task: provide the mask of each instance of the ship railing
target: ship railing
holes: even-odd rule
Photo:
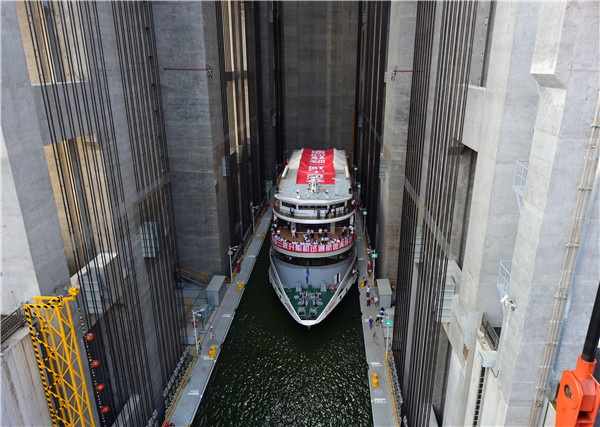
[[[270,261],[270,266],[269,268],[273,275],[275,279],[278,286],[283,290],[283,283],[282,283],[276,268],[275,269],[274,264],[272,259],[272,255],[273,254],[269,253]]]
[[[315,245],[302,242],[290,242],[284,239],[279,238],[271,232],[271,243],[278,248],[292,252],[302,254],[324,254],[339,251],[351,247],[354,240],[354,234],[344,238],[339,242],[332,242],[324,244],[319,244]]]
[[[311,219],[321,219],[323,220],[335,218],[340,218],[350,215],[354,210],[354,206],[350,200],[344,203],[344,206],[336,208],[330,211],[329,215],[325,219],[325,210],[322,206],[320,209],[298,209],[294,208],[293,214],[288,206],[282,206],[281,201],[282,200],[276,199],[273,205],[274,211],[280,215],[285,216],[287,220],[292,221],[296,219],[306,220]],[[317,214],[317,210],[319,210],[320,214]]]
[[[345,282],[347,280],[348,276],[353,268],[356,264],[357,261],[355,256],[352,261],[340,283],[341,284]]]
[[[334,294],[331,300],[332,301],[339,297],[339,296],[342,291],[343,290],[347,288],[347,286],[342,286],[348,279],[348,275],[349,275],[356,264],[357,262],[356,256],[355,255],[352,261],[347,269]],[[322,312],[317,321],[320,321],[321,316],[325,315]]]
[[[272,275],[275,280],[276,284],[280,289],[283,295],[285,295],[284,285],[283,284],[280,278],[276,268],[274,267],[273,258],[272,260],[273,255],[269,252],[269,262],[270,260],[269,274]],[[295,311],[296,310],[291,310],[294,311],[295,320],[300,322],[300,318],[298,315]]]

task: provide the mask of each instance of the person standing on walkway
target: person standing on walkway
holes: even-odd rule
[[[370,315],[369,320],[369,324],[371,329],[372,329],[373,323],[373,319]]]
[[[370,288],[368,285],[366,288],[366,294],[368,298],[370,295]]]
[[[366,302],[367,300],[367,307],[371,306],[370,305],[371,299],[371,297],[367,295]]]
[[[376,296],[374,296],[374,306],[377,307],[378,307],[379,302],[379,298]]]
[[[211,340],[215,338],[215,335],[214,328],[212,325],[210,328],[210,338]]]

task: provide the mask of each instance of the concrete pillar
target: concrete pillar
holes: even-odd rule
[[[417,2],[392,2],[390,6],[390,14],[386,79],[386,92],[382,148],[380,164],[385,165],[385,176],[380,182],[378,215],[377,252],[381,256],[377,259],[379,276],[393,278],[397,277],[398,263],[397,258],[399,253],[404,173],[410,104],[410,98],[413,60],[414,38]]]
[[[2,398],[1,425],[50,426],[52,422],[39,370],[37,366],[32,342],[27,327],[23,327],[3,343],[1,362]]]
[[[228,271],[229,220],[227,194],[227,181],[224,175],[222,159],[230,154],[224,152],[221,89],[222,82],[220,77],[215,2],[158,2],[153,4],[153,9],[164,111],[179,253],[181,263],[208,273]],[[189,71],[169,70],[164,68],[212,69],[212,79],[206,71]]]

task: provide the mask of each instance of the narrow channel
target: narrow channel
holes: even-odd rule
[[[366,361],[362,332],[358,291],[355,286],[325,321],[309,329],[296,323],[277,299],[268,279],[268,252],[271,244],[266,240],[263,246],[210,379],[192,426],[215,426],[219,425],[246,426],[326,426],[348,425],[373,426]]]

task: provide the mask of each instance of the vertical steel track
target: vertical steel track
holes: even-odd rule
[[[366,11],[367,20],[364,32],[365,38],[365,46],[361,42],[362,35],[359,31],[358,43],[359,49],[359,59],[362,63],[357,68],[364,67],[364,86],[361,93],[357,96],[358,102],[358,113],[362,118],[362,128],[359,133],[357,148],[358,155],[361,190],[360,194],[362,205],[367,211],[365,223],[372,247],[376,245],[376,229],[379,198],[379,169],[382,141],[385,89],[384,77],[385,73],[390,3],[385,1],[360,2],[359,17]]]
[[[114,3],[110,5],[91,2],[29,2],[26,4],[50,138],[45,144],[51,145],[60,184],[62,201],[70,239],[79,283],[85,283],[82,268],[89,265],[88,276],[106,252],[116,254],[114,265],[103,279],[102,298],[83,299],[82,324],[84,332],[93,331],[95,338],[85,345],[88,362],[94,359],[101,363],[90,371],[95,384],[104,383],[104,391],[94,390],[101,425],[145,425],[155,408],[161,409],[160,393],[179,357],[180,352],[175,301],[174,259],[176,247],[163,120],[153,32],[151,6],[147,3]],[[158,250],[154,258],[143,258],[134,248],[133,234],[146,222],[157,223]],[[120,162],[124,152],[131,156],[136,194],[126,194],[124,186],[129,170]],[[130,154],[116,134],[116,121],[127,123]],[[117,59],[105,51],[103,41],[106,37],[117,40]],[[120,71],[123,100],[109,74],[116,65]],[[50,39],[58,55],[50,61],[43,57]],[[150,365],[150,357],[158,352],[159,366]],[[129,418],[116,418],[124,408]],[[124,110],[112,108],[124,101]],[[106,405],[109,412],[99,411]],[[153,372],[159,368],[159,379]],[[84,251],[74,250],[83,245]],[[77,187],[71,183],[80,180]]]
[[[405,402],[403,407],[411,425],[425,425],[429,422],[434,385],[436,381],[436,358],[441,327],[440,322],[447,265],[460,150],[470,62],[473,31],[477,2],[441,3],[441,11],[436,11],[436,3],[419,3],[418,7],[415,46],[414,69],[411,98],[399,265],[399,275],[393,346]],[[421,258],[422,263],[415,275],[414,268],[414,252],[417,225],[421,227],[423,238]],[[434,52],[437,52],[434,96],[430,98],[431,62]],[[440,13],[439,46],[433,46],[436,13]],[[433,101],[431,117],[427,115],[429,99]],[[430,128],[430,139],[425,137]],[[424,188],[420,181],[425,177]]]

